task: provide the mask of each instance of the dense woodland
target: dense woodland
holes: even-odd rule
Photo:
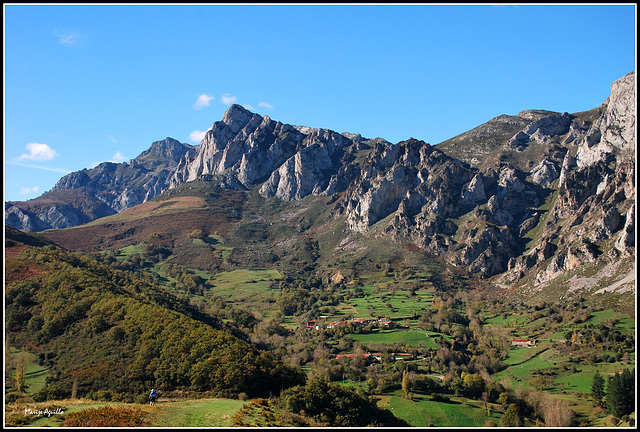
[[[46,388],[33,399],[44,399],[54,396],[70,395],[72,390],[83,395],[127,401],[155,386],[164,389],[185,388],[227,396],[243,392],[253,397],[266,396],[304,382],[304,376],[299,370],[283,363],[269,352],[255,348],[226,329],[217,317],[205,314],[161,288],[139,279],[128,272],[116,270],[86,255],[70,253],[48,246],[42,249],[33,249],[23,253],[29,264],[29,270],[15,262],[14,272],[25,270],[37,273],[36,277],[9,283],[6,290],[6,324],[11,345],[36,351],[41,363],[51,367]]]

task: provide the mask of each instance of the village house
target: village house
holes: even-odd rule
[[[333,328],[340,325],[344,325],[347,324],[347,321],[334,321],[327,325],[327,328]]]
[[[354,318],[352,322],[353,322],[354,325],[359,326],[364,326],[369,322],[363,318]]]
[[[512,345],[517,346],[523,346],[527,347],[534,346],[536,342],[535,340],[531,340],[526,338],[516,338],[512,340]]]
[[[390,318],[381,318],[378,322],[378,324],[382,327],[390,327],[394,324],[393,323]]]
[[[407,353],[392,353],[394,360],[405,360],[405,361],[409,360],[413,360],[416,358],[413,354]]]

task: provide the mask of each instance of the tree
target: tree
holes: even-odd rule
[[[16,388],[17,392],[22,393],[25,389],[25,360],[24,353],[20,353],[17,360],[16,365]]]
[[[541,408],[546,427],[568,427],[572,425],[575,417],[575,412],[572,410],[561,401],[546,395],[542,401]]]
[[[315,378],[303,385],[299,385],[285,390],[281,395],[281,400],[285,409],[295,414],[301,413],[327,426],[336,427],[381,426],[409,426],[406,422],[394,416],[390,411],[379,408],[373,399],[359,394],[352,388],[326,382],[321,379]]]
[[[517,404],[511,403],[508,407],[500,421],[500,426],[505,427],[519,427],[523,425],[523,420],[518,408]]]
[[[5,385],[7,386],[11,385],[9,383],[13,380],[12,376],[11,371],[13,367],[13,357],[11,353],[9,339],[8,337],[5,337]]]
[[[409,375],[407,370],[406,368],[403,372],[402,377],[402,389],[404,393],[405,398],[407,398],[409,394],[410,390],[410,384]]]
[[[481,375],[477,373],[470,374],[463,372],[461,376],[463,380],[465,394],[471,397],[475,398],[480,396],[485,389],[485,383]]]
[[[626,369],[621,372],[615,374],[608,379],[606,397],[606,405],[607,409],[614,417],[619,418],[634,411],[635,393],[635,379],[633,371]]]
[[[605,382],[604,377],[602,377],[596,369],[596,371],[593,378],[591,390],[591,394],[595,400],[598,406],[604,407],[604,400],[606,395],[605,388]]]

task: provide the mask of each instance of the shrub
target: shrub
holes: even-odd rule
[[[60,400],[66,398],[67,394],[60,386],[53,384],[43,388],[31,396],[35,402],[42,402],[50,400]]]
[[[5,427],[13,427],[26,425],[30,423],[38,417],[36,416],[18,412],[16,413],[11,413],[6,415],[5,420]]]
[[[397,418],[389,411],[378,408],[375,402],[371,399],[357,394],[355,390],[335,384],[328,383],[318,379],[314,379],[304,386],[298,386],[285,390],[282,395],[282,400],[286,409],[295,414],[299,413],[304,416],[308,416],[321,423],[331,426],[345,427],[356,426],[383,426],[406,425],[404,421]]]
[[[143,419],[143,412],[137,409],[122,407],[117,407],[105,406],[107,407],[94,408],[68,414],[62,425],[64,427],[136,427],[145,426]]]

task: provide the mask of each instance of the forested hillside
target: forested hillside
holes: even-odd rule
[[[125,271],[116,270],[88,255],[67,252],[57,247],[25,248],[12,241],[6,260],[6,328],[10,344],[37,353],[40,363],[49,368],[47,386],[34,399],[72,395],[72,391],[80,395],[88,395],[98,391],[109,391],[114,399],[129,400],[153,387],[190,389],[224,395],[243,392],[251,396],[268,396],[291,386],[304,383],[304,377],[300,370],[283,364],[271,353],[259,350],[232,334],[217,317],[205,314],[161,288],[140,279]]]

